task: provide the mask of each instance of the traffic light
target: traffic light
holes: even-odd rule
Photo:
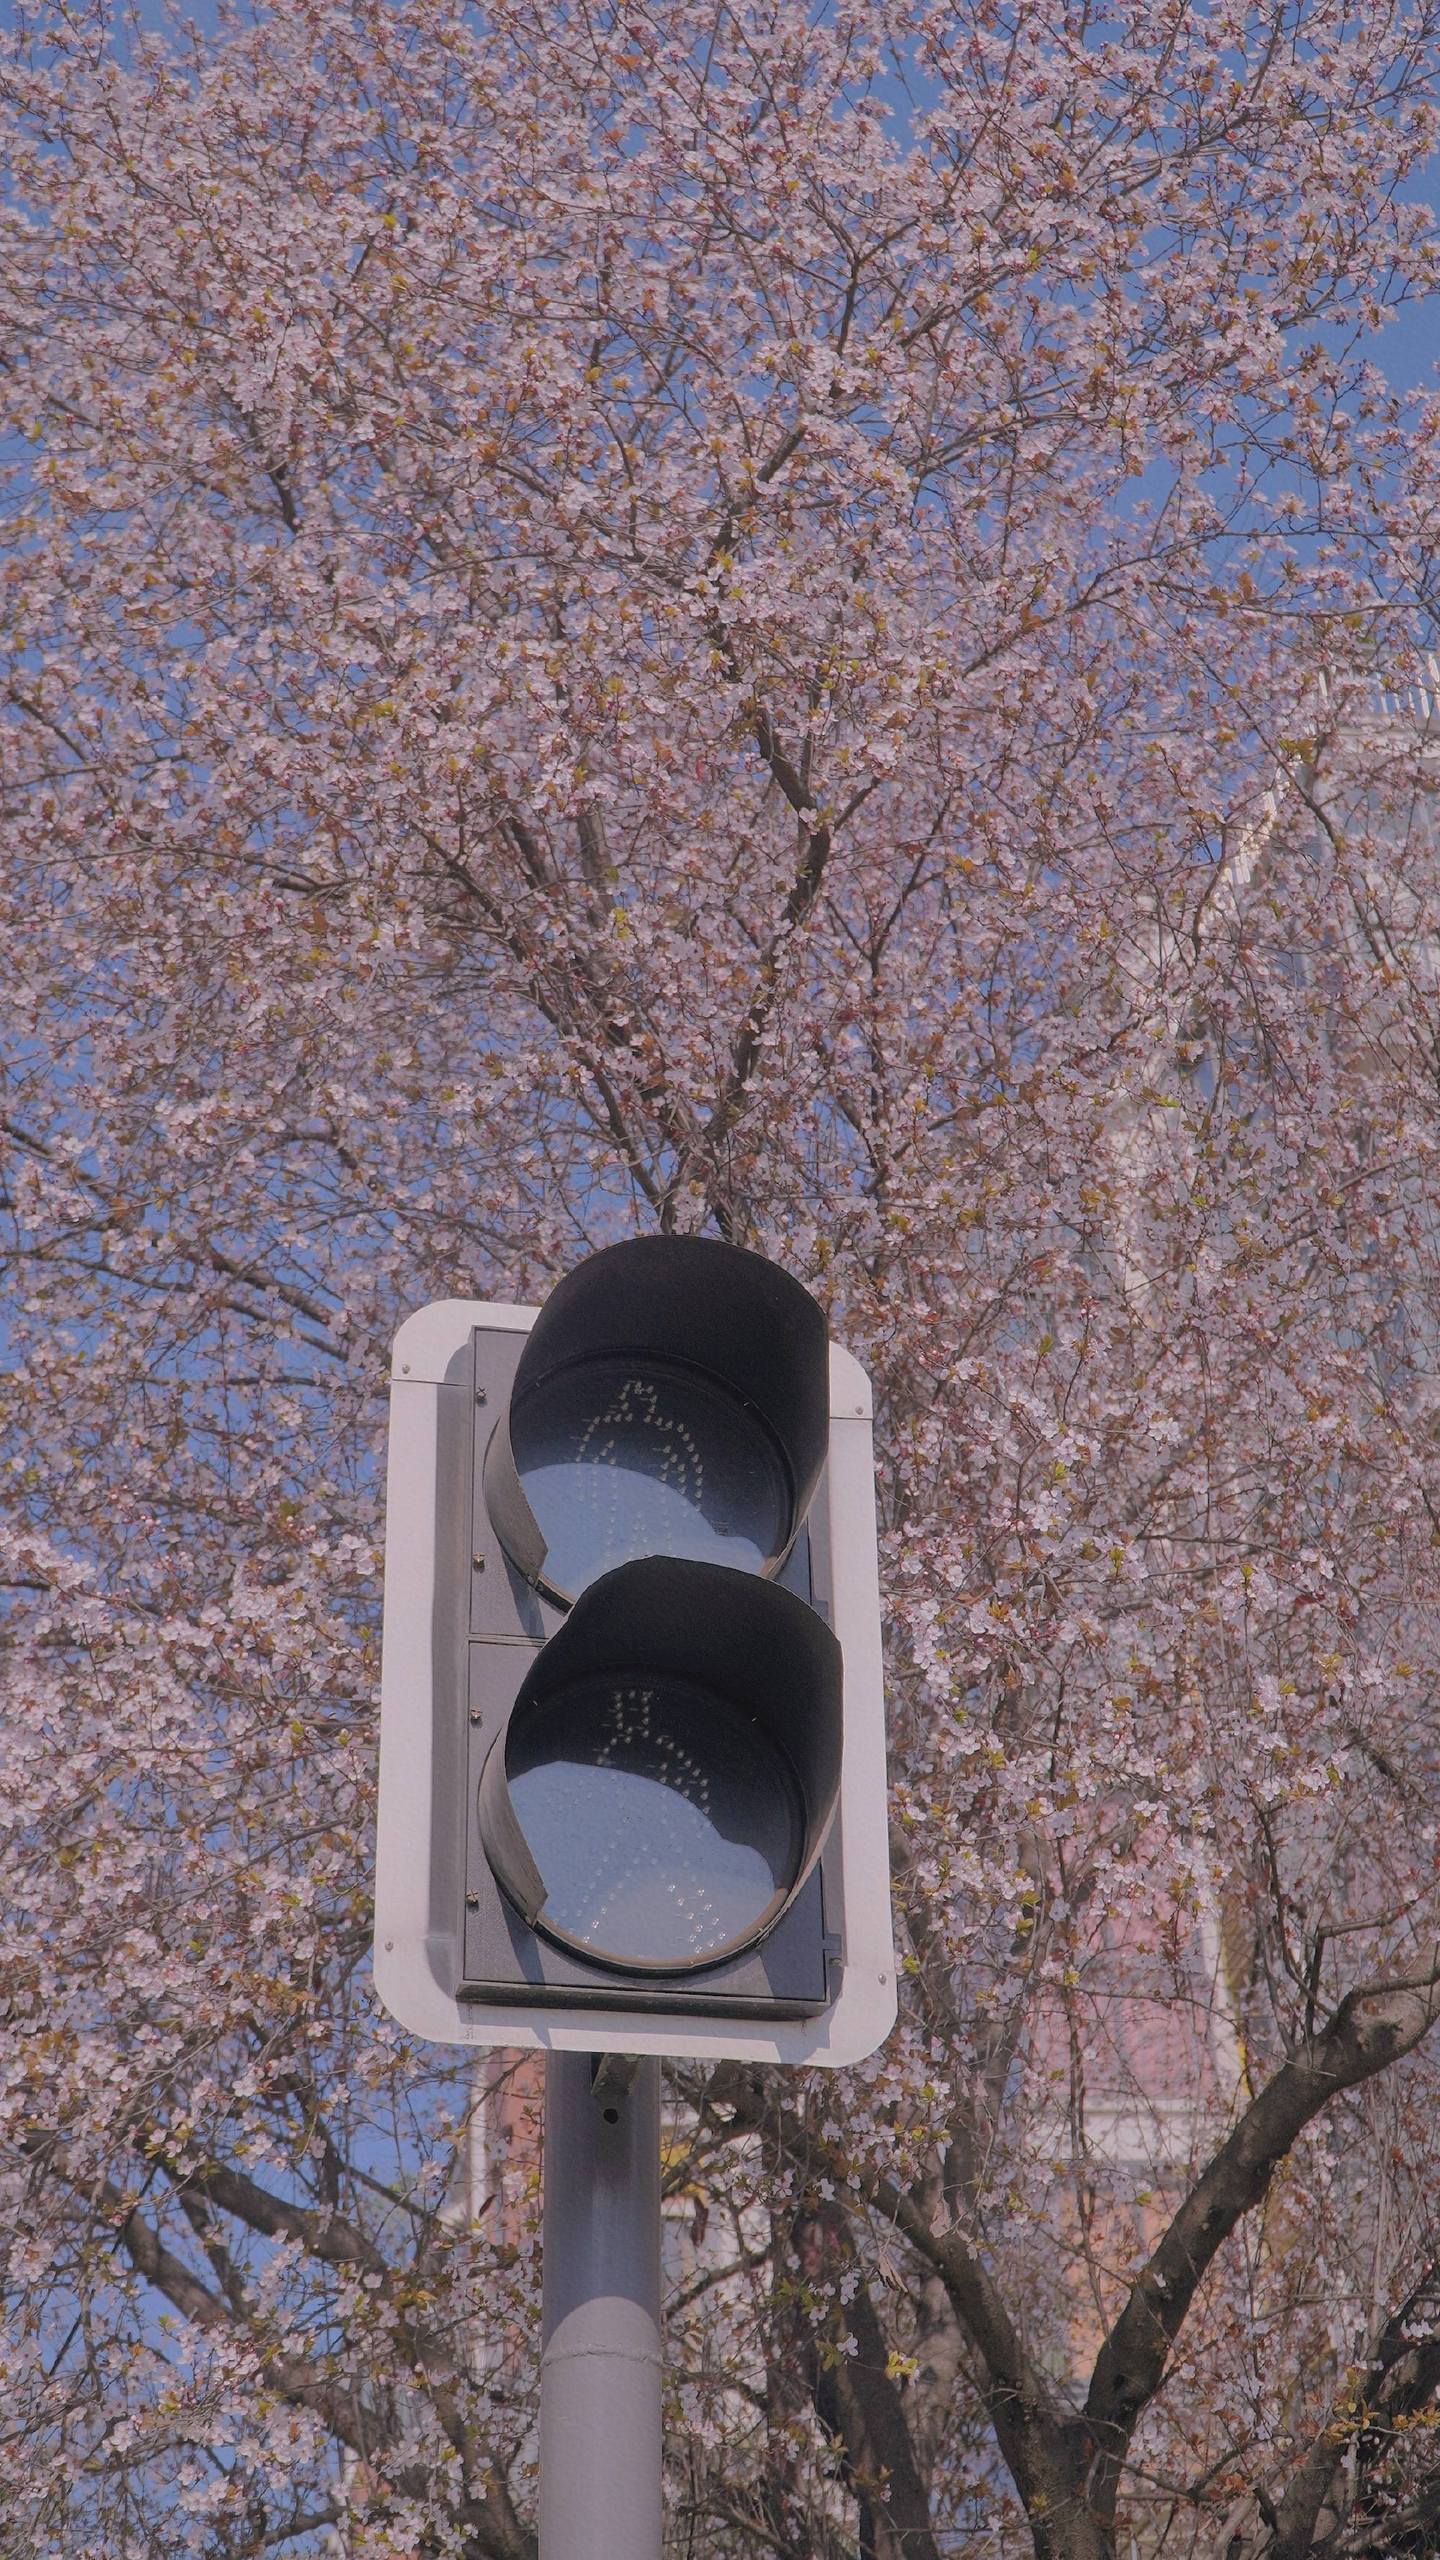
[[[894,2018],[869,1387],[801,1285],[764,1258],[709,1239],[649,1237],[601,1250],[566,1275],[539,1311],[450,1300],[422,1310],[397,1335],[392,1384],[375,1968],[382,1999],[411,2030],[452,2042],[844,2063],[872,2050]]]

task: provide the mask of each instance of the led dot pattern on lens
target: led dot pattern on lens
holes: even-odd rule
[[[794,1878],[802,1835],[795,1783],[779,1751],[742,1712],[717,1696],[683,1682],[630,1683],[591,1679],[542,1702],[511,1735],[507,1766],[512,1803],[548,1893],[539,1924],[612,1961],[684,1965],[703,1962],[760,1928]]]
[[[545,1578],[571,1597],[617,1564],[645,1555],[670,1555],[762,1571],[788,1544],[791,1499],[785,1471],[768,1431],[742,1401],[696,1371],[604,1359],[561,1372],[527,1395],[511,1420],[516,1469],[546,1544]]]

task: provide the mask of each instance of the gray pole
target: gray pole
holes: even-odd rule
[[[591,2086],[596,2067],[586,2054],[552,2053],[547,2057],[544,2134],[543,2311],[540,2389],[540,2560],[662,2560],[659,2065],[654,2059],[605,2067],[597,2088]]]

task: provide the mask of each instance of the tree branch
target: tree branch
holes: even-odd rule
[[[1113,2522],[1119,2479],[1136,2423],[1162,2384],[1169,2355],[1202,2277],[1236,2224],[1265,2194],[1275,2170],[1307,2127],[1334,2096],[1392,2065],[1421,2042],[1440,2013],[1440,1953],[1439,1948],[1423,1973],[1391,1982],[1359,1986],[1346,1995],[1319,2033],[1306,2039],[1259,2092],[1181,2205],[1135,2283],[1096,2360],[1084,2414],[1096,2441],[1089,2485],[1098,2513]]]
[[[801,2209],[792,2236],[802,2263],[832,2279],[842,2272],[854,2289],[839,2309],[837,2324],[846,2328],[856,2353],[824,2354],[825,2342],[808,2333],[801,2340],[811,2395],[821,2422],[841,2439],[849,2484],[863,2515],[865,2547],[879,2560],[938,2560],[928,2494],[916,2457],[907,2412],[890,2369],[886,2344],[842,2208],[832,2202]]]

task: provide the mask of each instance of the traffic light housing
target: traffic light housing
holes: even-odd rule
[[[603,1250],[566,1275],[539,1311],[446,1300],[408,1320],[394,1344],[375,1970],[380,1995],[405,2026],[444,2041],[843,2063],[873,2049],[894,2017],[868,1384],[800,1285],[763,1257],[705,1239],[649,1237]]]

